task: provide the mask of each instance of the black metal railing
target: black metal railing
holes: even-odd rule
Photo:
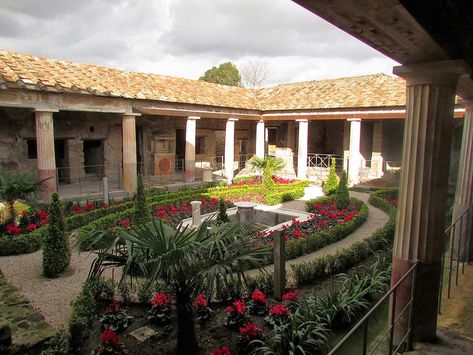
[[[350,349],[349,354],[373,354],[377,352],[390,355],[412,349],[413,334],[412,330],[413,308],[415,297],[415,289],[418,263],[415,263],[370,310],[330,351],[329,355],[337,354],[345,349],[345,346],[354,346],[348,342],[361,332],[362,342],[361,349]],[[389,301],[389,319],[388,326],[385,332],[370,342],[368,333],[370,321],[381,309]],[[403,304],[398,304],[398,289],[406,283],[410,283],[411,293],[410,298]],[[400,333],[404,327],[396,327],[400,321],[407,322],[407,328],[404,333]]]
[[[473,203],[459,213],[454,214],[451,225],[445,230],[444,237],[444,244],[445,251],[442,256],[441,263],[441,272],[439,297],[438,312],[441,313],[441,308],[442,298],[445,296],[444,291],[445,284],[447,285],[446,298],[452,298],[452,286],[458,286],[459,280],[459,276],[464,274],[465,265],[470,259],[470,239],[473,216]]]

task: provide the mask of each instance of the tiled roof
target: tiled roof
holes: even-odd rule
[[[254,90],[214,84],[201,81],[144,73],[133,72],[89,64],[81,64],[65,61],[49,59],[0,50],[0,89],[15,88],[55,92],[67,92],[91,95],[153,100],[180,103],[235,108],[263,110],[333,109],[393,106],[405,106],[405,82],[401,79],[382,74],[280,85],[275,87]]]
[[[279,86],[261,89],[256,92],[265,110],[334,109],[400,106],[404,106],[406,102],[406,85],[404,80],[399,78],[383,74],[376,74],[363,76],[332,79],[279,85]]]

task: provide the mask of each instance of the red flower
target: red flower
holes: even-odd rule
[[[171,300],[171,299],[170,295],[164,292],[156,292],[153,297],[151,301],[151,304],[158,307],[167,305]]]
[[[208,307],[208,303],[206,299],[204,294],[200,294],[195,298],[194,303],[197,308],[206,308]]]
[[[94,211],[94,204],[91,202],[87,202],[85,206],[85,210],[88,212],[92,211],[93,209]]]
[[[211,351],[211,355],[231,355],[231,354],[230,350],[228,346],[221,346],[223,347],[216,348]]]
[[[24,210],[23,210],[19,212],[18,215],[20,217],[26,217],[27,212]]]
[[[242,300],[236,300],[233,304],[238,314],[244,314],[246,311],[246,306],[244,301]]]
[[[106,329],[101,335],[101,342],[104,343],[108,344],[115,349],[118,349],[120,345],[120,341],[119,337],[113,330],[109,329]]]
[[[315,209],[319,210],[323,208],[322,204],[318,203],[314,205],[314,209]]]
[[[290,312],[289,311],[283,304],[279,303],[269,309],[269,314],[272,315],[279,317],[288,316]]]
[[[296,289],[288,292],[282,296],[282,300],[287,301],[293,302],[297,302],[298,298],[298,293],[300,292]]]
[[[114,299],[112,302],[112,305],[106,308],[105,311],[107,313],[115,313],[120,311],[120,304],[118,300]]]
[[[11,223],[6,226],[6,230],[7,234],[14,235],[18,235],[22,233],[22,232],[21,228],[15,225],[14,223]]]
[[[36,224],[32,223],[30,223],[26,226],[26,230],[31,233],[32,232],[37,228]]]
[[[239,330],[241,336],[243,336],[247,341],[251,341],[254,338],[258,336],[262,333],[262,329],[258,328],[253,322],[249,322],[244,326],[246,327],[241,327]]]
[[[78,205],[74,205],[72,209],[73,209],[73,213],[76,215],[79,215],[83,213],[83,212],[82,208]]]
[[[233,311],[233,307],[232,306],[228,306],[227,308],[226,306],[225,312],[228,313],[232,313]]]
[[[43,225],[47,224],[47,219],[41,219],[39,223],[41,226],[45,226]]]
[[[109,204],[104,202],[102,204],[102,208],[108,208],[109,206]]]
[[[37,211],[37,216],[41,219],[42,219],[46,220],[48,217],[48,212],[44,210],[40,210],[42,211]]]
[[[118,222],[119,226],[125,228],[129,228],[131,224],[130,220],[128,219],[124,219]]]
[[[267,302],[267,298],[264,294],[264,293],[258,290],[255,290],[252,294],[251,298],[252,298],[253,301],[261,303],[265,303]]]

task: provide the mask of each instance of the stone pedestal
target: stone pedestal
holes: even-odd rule
[[[360,141],[361,131],[361,119],[350,119],[350,133],[349,150],[348,173],[348,177],[349,185],[351,186],[359,183],[359,172],[361,165]]]
[[[240,223],[249,225],[253,225],[254,223],[254,209],[256,205],[255,203],[251,202],[234,202],[235,206],[238,208],[237,213],[237,218]]]
[[[128,192],[133,194],[136,193],[137,187],[137,162],[136,139],[136,129],[135,116],[139,116],[139,114],[125,114],[122,119],[122,136],[123,144],[122,142],[123,160],[123,189]]]
[[[274,247],[273,251],[274,263],[274,278],[273,282],[274,290],[274,296],[276,300],[281,300],[282,296],[285,292],[286,279],[285,260],[285,240],[283,236],[279,230],[274,233]]]
[[[213,182],[213,172],[212,168],[204,168],[203,171],[203,182]]]
[[[413,317],[414,339],[420,341],[432,341],[436,335],[438,296],[440,280],[440,263],[443,247],[444,220],[448,185],[448,170],[450,155],[450,146],[455,95],[458,78],[464,71],[462,61],[448,61],[407,66],[395,67],[393,72],[407,80],[407,94],[406,117],[404,127],[404,142],[402,160],[402,169],[395,237],[393,248],[393,262],[392,285],[397,282],[414,262],[419,262]],[[405,281],[398,290],[396,314],[407,305],[412,291],[411,283]],[[403,318],[396,330],[397,341],[407,330],[407,320]]]
[[[463,130],[459,164],[457,181],[453,214],[453,221],[462,218],[453,232],[454,240],[454,255],[461,261],[473,262],[473,210],[466,212],[468,208],[473,202],[473,100],[462,100],[466,110],[463,125]]]
[[[261,120],[257,123],[256,132],[256,156],[260,158],[264,158],[265,154],[265,125],[263,120]]]
[[[188,117],[186,128],[186,135],[185,158],[185,182],[191,183],[195,181],[195,154],[196,132],[196,121],[201,118],[197,117]]]
[[[192,209],[192,227],[194,227],[196,228],[200,226],[201,222],[201,208],[202,202],[200,201],[192,201],[190,202]]]
[[[371,160],[371,178],[379,178],[383,176],[383,168],[382,145],[382,140],[383,122],[379,121],[374,123],[373,134],[373,142]]]
[[[296,120],[299,124],[298,150],[298,161],[297,174],[297,178],[302,180],[307,178],[307,157],[308,149],[307,151],[308,139],[308,120]]]
[[[55,156],[54,137],[53,112],[59,112],[56,110],[40,110],[35,110],[36,132],[37,153],[38,179],[43,180],[42,185],[42,189],[39,194],[40,200],[49,200],[52,193],[57,192],[57,176]]]
[[[233,179],[234,175],[234,159],[235,161],[234,152],[234,146],[235,126],[235,122],[237,119],[230,118],[226,123],[225,142],[225,154],[224,158],[225,174],[226,179],[230,184]]]

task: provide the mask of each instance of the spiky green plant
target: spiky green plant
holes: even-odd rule
[[[264,189],[265,194],[269,193],[275,188],[275,183],[272,178],[273,174],[277,173],[285,169],[285,165],[284,161],[280,158],[269,156],[265,158],[261,158],[255,155],[248,162],[248,166],[252,169],[262,174],[262,182]]]
[[[216,221],[218,224],[225,223],[229,222],[229,218],[227,214],[227,211],[225,201],[224,202],[223,198],[219,198],[218,201],[219,206],[219,210]]]
[[[150,219],[148,207],[146,203],[146,194],[143,183],[141,174],[138,174],[137,179],[137,190],[136,194],[134,198],[134,206],[135,208],[132,220],[133,224],[137,225],[142,224],[146,222]]]
[[[38,192],[41,188],[42,181],[40,181],[31,173],[8,171],[0,168],[0,200],[4,202],[6,206],[6,220],[13,220],[16,216],[14,205],[15,201],[19,199],[27,199],[33,193]]]
[[[340,209],[346,209],[349,205],[350,201],[349,200],[349,193],[347,183],[347,176],[345,172],[343,170],[340,180],[336,193],[334,197],[334,202],[337,208]]]
[[[329,168],[329,172],[327,178],[323,183],[322,186],[323,190],[326,195],[331,195],[335,193],[338,187],[339,183],[339,179],[337,175],[336,174],[336,159],[332,157],[331,161],[331,165]]]
[[[246,283],[244,272],[248,267],[257,268],[264,263],[269,251],[268,249],[256,248],[254,237],[256,232],[243,225],[231,222],[218,225],[209,229],[209,221],[204,221],[197,229],[190,229],[180,226],[176,229],[164,222],[154,219],[142,225],[136,225],[129,229],[121,231],[111,247],[97,252],[98,257],[92,265],[90,277],[97,277],[107,268],[123,268],[121,283],[125,282],[125,277],[134,269],[146,278],[150,287],[160,278],[173,288],[176,302],[177,324],[177,354],[200,354],[195,330],[192,303],[192,297],[203,290],[209,295],[214,294],[214,286],[217,280],[226,285],[236,282]],[[106,232],[97,232],[95,236],[99,239],[106,236]]]
[[[53,193],[51,199],[48,210],[48,222],[46,235],[43,242],[43,258],[42,256],[43,274],[46,277],[54,277],[63,272],[70,262],[70,250],[69,245],[65,231],[64,221],[63,220],[61,204],[57,193]]]

